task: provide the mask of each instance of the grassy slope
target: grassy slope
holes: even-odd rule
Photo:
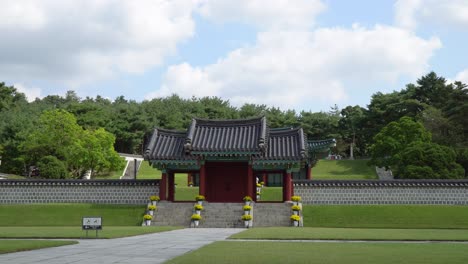
[[[104,226],[136,226],[141,225],[143,214],[145,210],[145,206],[120,205],[104,205],[82,204],[31,204],[27,205],[0,205],[0,226],[81,226],[82,216],[102,216]]]
[[[304,222],[304,226],[315,227],[327,227],[380,228],[463,228],[468,229],[468,207],[464,206],[405,205],[366,205],[360,206],[356,205],[312,206],[308,205],[303,207]]]
[[[0,240],[0,254],[15,252],[29,250],[39,249],[41,248],[54,247],[66,245],[77,244],[77,241],[60,241],[56,240],[52,241],[44,240]]]
[[[312,170],[312,179],[320,180],[324,179],[345,180],[368,179],[377,179],[377,176],[374,167],[367,165],[368,160],[319,160],[316,166]]]
[[[441,263],[451,263],[455,264],[460,263],[467,263],[468,255],[468,245],[460,244],[412,244],[384,243],[372,244],[368,243],[364,244],[360,243],[306,243],[284,242],[280,243],[276,242],[239,242],[223,241],[221,242],[216,242],[171,260],[167,263],[285,263],[318,263],[323,264],[332,263],[336,264],[343,263],[351,264],[372,263],[386,264],[405,263],[422,263],[426,264]]]

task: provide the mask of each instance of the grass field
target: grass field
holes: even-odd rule
[[[373,166],[367,165],[368,160],[319,160],[316,166],[312,170],[312,179],[319,180],[346,180],[369,179],[377,179],[377,175]]]
[[[282,187],[264,187],[263,189],[262,187],[261,197],[261,201],[282,201],[283,197],[282,196]]]
[[[21,251],[38,249],[42,248],[62,246],[65,245],[77,244],[77,241],[69,241],[47,240],[0,240],[0,254],[15,252]]]
[[[81,226],[82,216],[102,216],[104,226],[139,226],[142,222],[142,217],[146,207],[144,206],[120,205],[104,205],[82,204],[23,204],[19,205],[0,205],[0,226]]]
[[[241,242],[224,241],[220,242],[216,242],[171,260],[168,263],[245,263],[314,263],[326,264],[330,263],[337,264],[343,263],[350,264],[374,263],[385,264],[405,263],[444,264],[448,263],[455,264],[465,264],[468,260],[468,245],[462,244],[413,244],[391,243],[308,243],[286,242]]]
[[[468,230],[442,229],[376,229],[354,228],[320,228],[306,227],[302,228],[280,227],[271,227],[259,228],[253,228],[231,236],[231,238],[238,239],[254,239],[277,240],[311,240],[315,239],[326,240],[393,240],[416,241],[434,240],[435,241],[468,241]]]
[[[304,226],[311,227],[338,227],[342,228],[346,227],[355,228],[433,228],[468,229],[468,207],[464,206],[447,206],[425,205],[365,205],[361,206],[357,205],[336,205],[314,206],[303,206]]]
[[[86,231],[81,230],[81,225],[77,226],[61,226],[57,227],[47,226],[25,227],[18,226],[0,227],[0,238],[77,238],[86,238]],[[98,238],[114,238],[132,236],[153,233],[168,231],[182,228],[181,227],[153,226],[106,226],[104,221],[103,224],[103,229],[98,232]],[[95,231],[89,231],[88,234],[90,238],[95,238]]]

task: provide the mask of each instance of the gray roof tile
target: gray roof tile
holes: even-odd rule
[[[174,131],[162,129],[155,129],[144,155],[145,159],[153,161],[158,160],[197,160],[199,155],[228,155],[251,156],[256,160],[302,160],[307,158],[309,145],[302,128],[269,129],[266,124],[266,117],[258,117],[260,118],[229,120],[217,120],[193,119],[188,131]]]

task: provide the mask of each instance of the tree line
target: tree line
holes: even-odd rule
[[[401,155],[384,148],[375,147],[377,142],[382,142],[382,138],[375,138],[384,128],[393,122],[400,122],[401,118],[406,117],[419,124],[431,135],[430,143],[446,147],[453,151],[456,162],[467,170],[468,122],[468,98],[467,85],[460,82],[448,83],[444,78],[432,72],[419,78],[415,84],[409,84],[403,89],[389,93],[377,93],[372,96],[368,107],[354,106],[347,106],[341,109],[335,105],[326,112],[283,110],[277,107],[258,104],[245,104],[240,107],[233,107],[229,101],[218,97],[208,97],[185,99],[176,95],[139,102],[120,96],[113,101],[100,96],[81,98],[73,91],[68,91],[64,96],[52,95],[30,102],[15,87],[0,83],[0,154],[2,158],[0,170],[8,173],[23,174],[32,165],[55,163],[68,160],[64,166],[70,177],[80,177],[85,167],[98,172],[118,167],[118,163],[111,161],[116,157],[109,149],[109,145],[118,152],[141,154],[153,128],[158,127],[169,129],[185,130],[189,125],[193,117],[216,119],[229,119],[254,117],[266,115],[269,127],[296,127],[301,126],[309,139],[337,138],[337,146],[332,152],[350,158],[371,157],[374,164],[386,166],[399,166],[395,163],[379,163],[379,158],[386,161],[389,155]],[[80,146],[68,146],[68,149],[55,150],[48,147],[55,140],[52,132],[48,133],[48,137],[40,136],[48,131],[56,131],[58,137],[65,134],[50,127],[55,121],[54,128],[70,126],[75,134],[71,140]],[[68,157],[62,153],[70,153],[70,149],[78,153],[80,157],[94,154],[89,163],[74,164],[76,158]],[[106,151],[106,155],[100,159],[95,155]],[[48,149],[40,154],[42,149]]]

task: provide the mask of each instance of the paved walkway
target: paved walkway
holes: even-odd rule
[[[116,263],[132,263],[136,264],[151,263],[161,263],[175,257],[196,249],[216,241],[223,240],[231,235],[246,229],[222,228],[211,229],[205,228],[197,228],[195,229],[184,229],[152,234],[117,239],[79,240],[79,244],[52,248],[6,254],[0,255],[0,263],[4,264],[9,263],[21,264],[26,263],[46,263],[50,264],[61,263],[84,263],[88,264],[97,263],[101,264]]]

